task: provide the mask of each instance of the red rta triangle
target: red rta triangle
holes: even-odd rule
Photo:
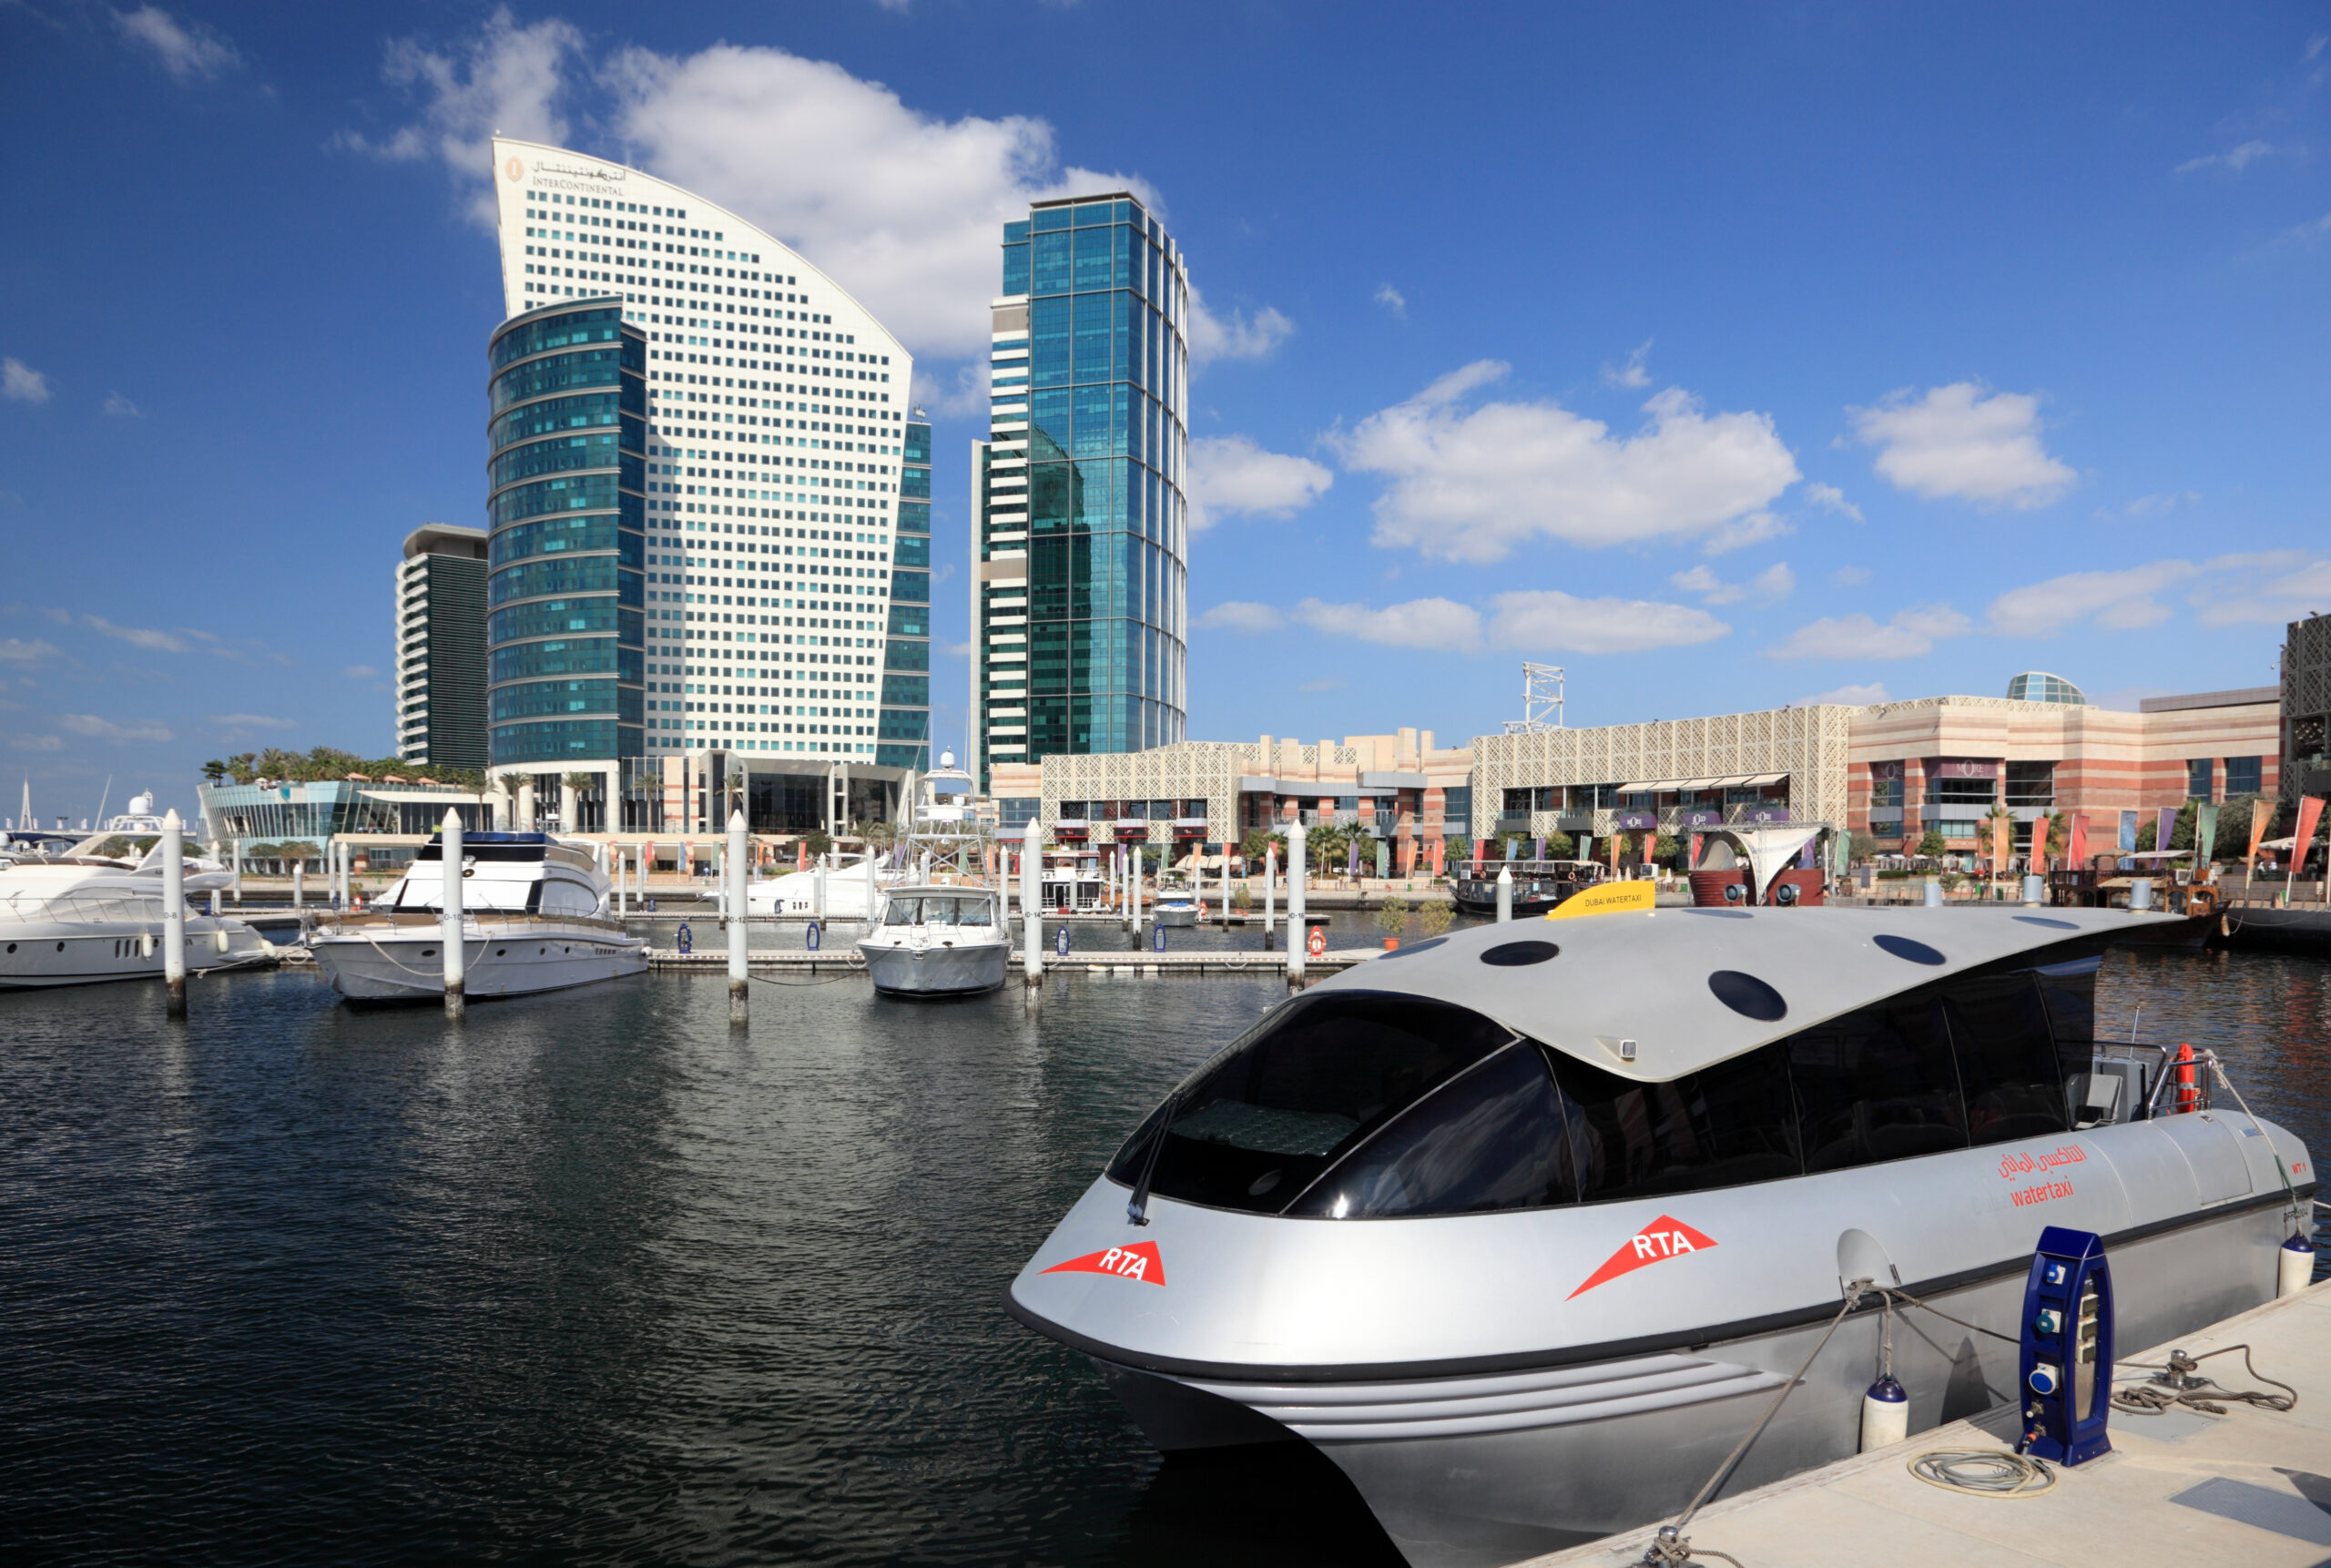
[[[1571,1293],[1571,1298],[1618,1277],[1647,1266],[1689,1253],[1711,1248],[1717,1245],[1710,1237],[1664,1214],[1628,1239],[1600,1268]]]
[[[1165,1283],[1160,1251],[1155,1242],[1142,1242],[1121,1247],[1113,1247],[1064,1261],[1040,1271],[1046,1274],[1060,1272],[1100,1273],[1164,1287]]]

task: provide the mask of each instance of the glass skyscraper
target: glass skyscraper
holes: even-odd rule
[[[645,479],[647,443],[645,333],[624,323],[620,300],[600,298],[541,308],[503,323],[491,339],[488,625],[489,750],[492,767],[551,765],[641,756],[644,710]]]
[[[1186,724],[1187,280],[1182,256],[1160,224],[1128,193],[1036,203],[1026,220],[1003,225],[1002,296],[992,302],[991,436],[972,445],[973,568],[972,616],[979,636],[972,672],[973,772],[984,789],[992,766],[1055,755],[1141,750],[1182,740]]]

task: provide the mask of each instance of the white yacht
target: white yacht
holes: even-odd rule
[[[868,919],[870,887],[879,900],[880,890],[902,879],[905,871],[884,865],[880,856],[871,853],[843,862],[837,854],[833,864],[785,873],[778,877],[748,883],[746,896],[748,915],[822,918],[830,921],[862,922]],[[818,885],[821,876],[824,883],[821,901]],[[874,860],[870,876],[867,861]]]
[[[592,850],[540,833],[479,832],[463,835],[462,877],[465,993],[470,999],[528,994],[641,973],[646,967],[646,944],[609,916],[611,879]],[[442,921],[444,863],[442,834],[422,847],[406,873],[366,912],[343,914],[317,929],[308,943],[320,967],[341,993],[356,1000],[416,1000],[443,995]]]
[[[970,995],[990,992],[1004,984],[1012,943],[998,893],[982,886],[917,885],[891,888],[883,895],[880,920],[858,944],[877,991],[888,994],[922,996]]]
[[[0,988],[34,988],[158,977],[164,973],[163,863],[158,832],[99,832],[58,853],[28,855],[0,869]],[[277,951],[247,922],[232,917],[194,913],[190,907],[186,922],[186,969],[195,973],[267,962]],[[229,885],[232,876],[211,860],[189,858],[181,862],[189,906],[203,893]]]

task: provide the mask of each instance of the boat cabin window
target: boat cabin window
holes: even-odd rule
[[[892,897],[887,902],[884,922],[885,926],[941,925],[986,928],[992,924],[992,903],[984,897],[949,895],[926,895],[919,897]]]
[[[1929,987],[1806,1029],[1786,1042],[1790,1076],[1795,1083],[1808,1172],[1818,1172],[1966,1147],[1968,1143],[1951,1044],[1934,988]]]
[[[1152,1192],[1166,1197],[1253,1212],[1279,1213],[1342,1153],[1438,1086],[1515,1038],[1510,1031],[1469,1010],[1420,998],[1345,990],[1299,998],[1266,1017],[1252,1032],[1199,1069],[1127,1142],[1111,1166],[1111,1176],[1130,1185],[1137,1180],[1149,1146],[1168,1112],[1172,1120],[1152,1173]]]
[[[1121,1149],[1109,1175],[1130,1186],[1165,1115],[1172,1121],[1152,1179],[1155,1195],[1216,1207],[1327,1218],[1377,1218],[1479,1213],[1672,1195],[1780,1179],[2066,1132],[2066,1073],[2085,1074],[2088,1046],[2050,1032],[2056,979],[2027,970],[1956,975],[1797,1032],[1757,1050],[1669,1082],[1638,1083],[1515,1035],[1484,1017],[1445,1003],[1361,992],[1324,992],[1291,1003],[1202,1069]],[[2070,1013],[2082,997],[2077,976],[2062,983]]]

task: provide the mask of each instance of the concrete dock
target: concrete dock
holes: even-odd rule
[[[2247,1568],[2318,1568],[2331,1560],[2331,1283],[2244,1313],[2176,1342],[2125,1355],[2114,1383],[2124,1389],[2151,1376],[2130,1363],[2163,1363],[2173,1348],[2197,1355],[2247,1342],[2257,1371],[2297,1389],[2296,1405],[2287,1412],[2227,1403],[2224,1416],[2177,1408],[2152,1417],[2114,1411],[2109,1423],[2113,1452],[2077,1468],[2057,1468],[2055,1487],[2034,1496],[2006,1498],[1946,1491],[1914,1477],[1908,1466],[1919,1455],[1939,1449],[2009,1451],[2014,1408],[1927,1431],[1902,1442],[1706,1506],[1685,1532],[1705,1563],[1722,1552],[1746,1568],[2188,1568],[2236,1563]],[[1620,1568],[1641,1561],[1655,1525],[1530,1561],[1526,1568]],[[2204,1362],[2201,1372],[2228,1389],[2258,1388],[2238,1352]]]

